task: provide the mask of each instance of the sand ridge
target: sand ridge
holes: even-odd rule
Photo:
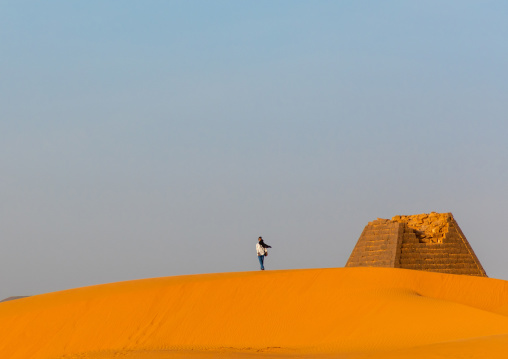
[[[372,358],[390,354],[432,357],[433,353],[466,351],[474,354],[473,347],[486,347],[478,351],[484,355],[486,348],[508,349],[508,282],[489,278],[473,277],[388,268],[332,268],[326,269],[292,270],[227,273],[168,277],[124,282],[74,289],[0,303],[0,357],[13,359],[96,358],[124,357],[149,359],[187,357],[203,358],[213,356],[242,358],[255,357],[317,357]]]

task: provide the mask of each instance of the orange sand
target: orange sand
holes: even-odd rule
[[[115,358],[138,359],[189,358],[366,358],[487,358],[504,357],[508,351],[508,282],[494,279],[386,268],[339,268],[327,269],[249,272],[182,276],[132,281],[68,290],[0,303],[0,359],[96,359]]]

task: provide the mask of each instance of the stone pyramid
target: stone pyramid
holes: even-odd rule
[[[378,219],[369,223],[364,229],[345,267],[357,267],[361,266],[374,267],[389,267],[419,270],[444,273],[469,275],[487,277],[486,273],[467,240],[451,213],[434,213],[404,216],[396,216],[391,219]]]

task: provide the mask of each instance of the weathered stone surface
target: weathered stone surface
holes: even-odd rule
[[[364,229],[345,267],[367,266],[372,267],[392,267],[455,274],[460,274],[487,277],[486,273],[451,213],[433,213],[427,214],[396,216],[391,219],[378,219],[369,223]]]

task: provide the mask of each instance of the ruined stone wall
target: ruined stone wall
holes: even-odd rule
[[[369,223],[362,233],[346,265],[347,267],[364,266],[375,266],[401,268],[455,274],[459,274],[479,276],[486,276],[485,272],[460,228],[451,213],[438,213],[434,213],[405,216],[394,216],[392,220],[380,219]]]
[[[414,230],[414,233],[419,243],[442,243],[449,230],[449,225],[453,217],[452,217],[451,213],[437,213],[433,212],[429,214],[422,214],[406,216],[396,216],[392,218],[392,221],[406,224],[407,227]]]

